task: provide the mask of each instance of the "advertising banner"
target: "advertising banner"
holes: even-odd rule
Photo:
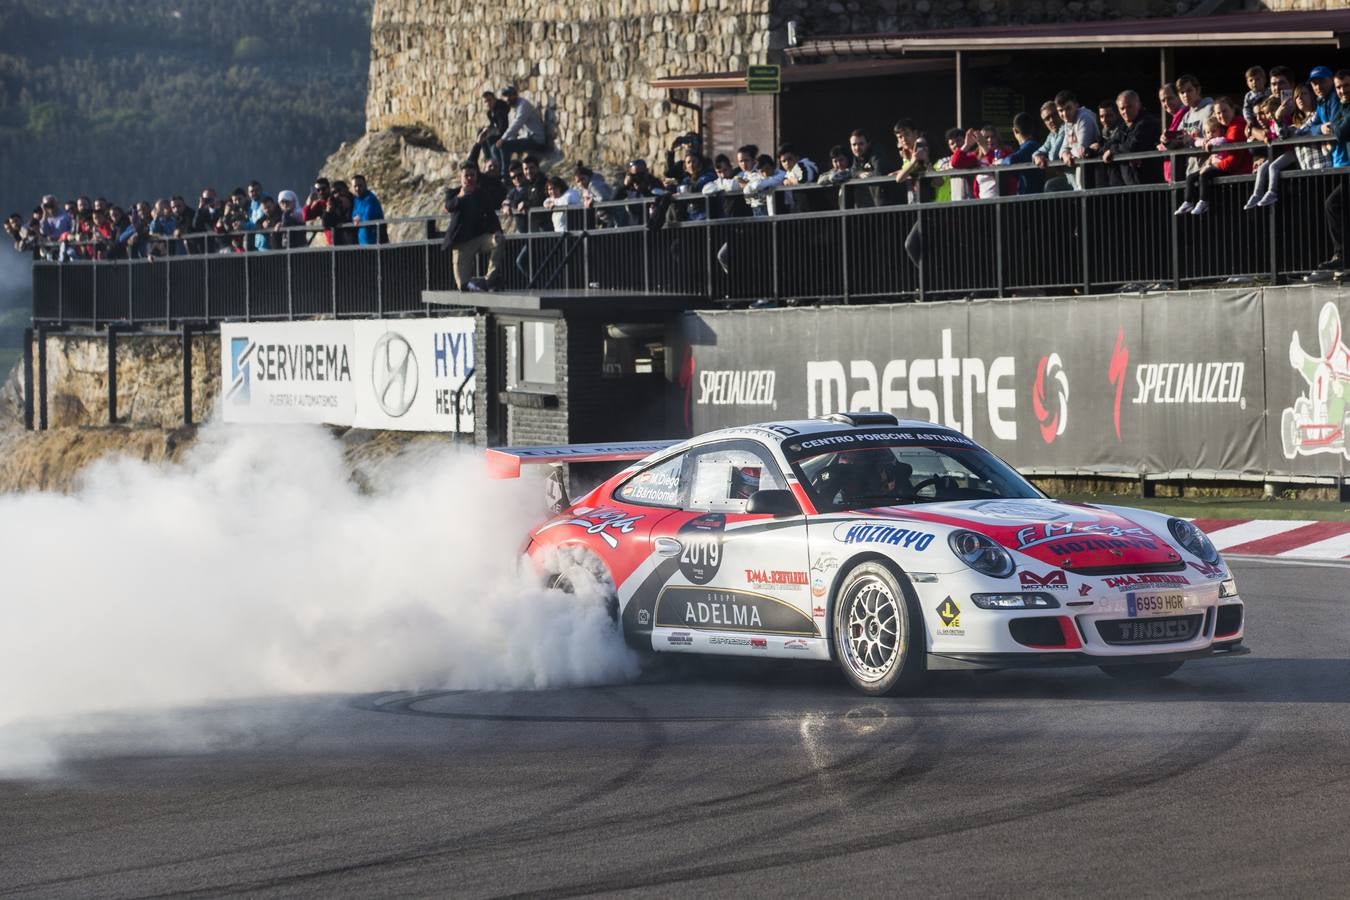
[[[457,431],[472,433],[474,426],[474,351],[475,319],[471,316],[444,318],[354,321],[357,367],[354,373],[355,425],[362,428],[421,431]]]
[[[356,362],[353,327],[351,322],[316,321],[285,323],[221,323],[222,384],[222,413],[225,421],[242,422],[353,424],[355,413],[353,375]]]
[[[881,410],[956,427],[1023,470],[1047,472],[1257,474],[1267,471],[1266,362],[1263,350],[1263,293],[1232,290],[1135,296],[1009,300],[692,314],[684,319],[683,401],[693,432],[748,422],[809,417],[844,410]]]
[[[1342,324],[1350,319],[1350,302],[1343,292],[1333,287],[1317,286],[1266,290],[1264,311],[1265,377],[1267,400],[1266,451],[1273,472],[1309,475],[1344,475],[1350,456],[1345,434],[1350,421],[1350,356]]]

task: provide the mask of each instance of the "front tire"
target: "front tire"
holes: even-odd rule
[[[1114,678],[1127,681],[1148,681],[1161,679],[1170,676],[1182,667],[1185,661],[1146,663],[1141,664],[1110,666],[1104,665],[1099,667],[1105,674]]]
[[[921,612],[890,568],[878,562],[864,562],[854,567],[840,583],[835,599],[833,617],[833,640],[835,655],[846,678],[861,692],[873,696],[888,696],[915,692],[922,687],[926,673],[926,636]]]

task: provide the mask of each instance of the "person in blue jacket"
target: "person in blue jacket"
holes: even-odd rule
[[[364,223],[383,221],[384,213],[378,197],[368,189],[364,175],[357,174],[352,177],[351,181],[354,198],[352,210],[352,223],[360,225]],[[372,245],[380,243],[381,225],[368,225],[358,229],[358,243],[362,245]]]
[[[1030,114],[1023,112],[1017,114],[1013,120],[1013,134],[1019,145],[1013,152],[999,159],[997,164],[1006,165],[1028,164],[1034,162],[1033,157],[1044,145],[1037,141],[1038,131],[1035,124],[1035,120]],[[1045,177],[1043,172],[1027,170],[1017,173],[1018,183],[1018,194],[1042,193]]]

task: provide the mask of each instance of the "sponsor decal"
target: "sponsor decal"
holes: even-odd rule
[[[1187,564],[1196,570],[1202,577],[1211,578],[1221,578],[1226,577],[1226,572],[1223,565],[1192,561]]]
[[[385,414],[397,418],[407,413],[415,400],[419,384],[419,371],[415,354],[409,342],[400,334],[390,331],[381,336],[376,342],[371,354],[372,362],[371,381],[376,401]]]
[[[1166,574],[1144,574],[1107,577],[1103,581],[1106,587],[1118,590],[1130,590],[1142,587],[1172,586],[1189,585],[1190,581],[1185,576]]]
[[[236,404],[247,405],[250,400],[250,381],[252,358],[256,345],[248,337],[231,337],[231,384],[227,393],[227,399]]]
[[[826,614],[826,609],[822,606],[814,606],[813,609],[813,617],[818,618],[824,618]]]
[[[1298,331],[1293,332],[1288,350],[1290,365],[1307,386],[1307,391],[1295,398],[1293,406],[1282,410],[1280,429],[1282,453],[1288,459],[1321,453],[1340,453],[1350,460],[1350,444],[1346,439],[1346,427],[1350,422],[1347,402],[1350,398],[1350,349],[1344,344],[1340,315],[1334,301],[1327,301],[1318,315],[1318,355],[1304,351]]]
[[[750,646],[752,640],[747,637],[735,637],[719,635],[715,635],[707,638],[707,644],[717,646]]]
[[[700,585],[709,583],[718,573],[723,555],[723,542],[726,518],[722,513],[712,513],[697,517],[680,528],[676,535],[682,546],[678,562],[680,571],[691,584]]]
[[[1016,536],[1019,550],[1052,542],[1050,549],[1054,554],[1062,555],[1093,550],[1158,549],[1155,537],[1145,529],[1136,526],[1124,527],[1094,523],[1064,522],[1028,526],[1018,530]]]
[[[798,430],[786,425],[771,423],[765,423],[753,427],[761,428],[775,433],[782,437],[792,437],[798,434]]]
[[[571,512],[572,518],[551,522],[540,528],[539,532],[563,525],[583,528],[589,534],[598,536],[612,548],[617,548],[619,539],[611,532],[617,532],[626,536],[632,532],[636,523],[643,519],[643,515],[635,515],[614,507],[576,507]]]
[[[637,614],[637,621],[639,625],[644,626],[648,625],[650,622],[650,611],[644,608],[639,610]]]
[[[661,593],[656,603],[655,624],[661,627],[740,631],[815,637],[819,632],[813,619],[789,602],[772,597],[739,590],[722,590],[682,586],[668,586]]]
[[[1137,364],[1135,370],[1136,394],[1132,400],[1132,404],[1215,404],[1234,403],[1245,409],[1247,403],[1241,393],[1246,363],[1237,362],[1186,362]]]
[[[1114,428],[1118,443],[1122,440],[1120,425],[1120,406],[1126,374],[1128,370],[1129,352],[1124,340],[1123,328],[1119,328],[1108,369],[1108,375],[1109,383],[1115,388],[1113,414]]]
[[[784,649],[791,650],[800,650],[804,651],[809,649],[809,645],[807,641],[803,639],[791,639],[784,642],[783,645]]]
[[[1079,586],[1078,593],[1080,597],[1087,597],[1091,592],[1091,588],[1089,584],[1085,583]]]
[[[838,557],[830,553],[821,553],[814,561],[811,568],[811,591],[812,597],[818,600],[823,599],[828,592],[833,573],[840,565]],[[819,614],[824,615],[823,608]]]
[[[750,645],[752,649],[767,649],[767,640],[763,638],[750,638]]]
[[[809,584],[808,573],[804,571],[745,569],[745,580],[750,587],[762,590],[777,590],[794,591]]]
[[[776,371],[772,370],[706,370],[698,373],[698,385],[700,393],[695,401],[696,405],[729,406],[765,406],[776,407],[775,396]]]
[[[1192,624],[1183,617],[1163,619],[1128,621],[1118,621],[1113,623],[1118,630],[1117,640],[1121,643],[1138,643],[1158,641],[1175,641],[1187,639],[1192,636]]]
[[[348,347],[341,343],[299,343],[289,344],[267,343],[257,344],[252,355],[254,363],[252,367],[256,381],[351,381],[351,374]]]
[[[942,636],[965,636],[965,631],[961,626],[959,605],[948,595],[938,607],[937,611],[943,627],[936,629],[936,634]]]
[[[1033,572],[1024,570],[1019,573],[1019,580],[1023,590],[1067,590],[1068,586],[1066,574],[1061,570],[1052,571],[1043,576]]]
[[[1042,501],[1014,500],[987,500],[974,503],[967,509],[962,512],[962,516],[1029,521],[1061,521],[1094,522],[1098,520],[1095,514],[1065,505]]]
[[[786,444],[784,448],[786,452],[795,456],[809,455],[813,450],[846,449],[859,446],[891,445],[908,443],[941,444],[979,448],[972,440],[956,433],[941,431],[904,430],[900,431],[856,431],[825,435]]]
[[[693,642],[693,637],[691,633],[687,632],[677,632],[667,635],[668,644],[679,646],[692,646]]]
[[[679,496],[679,480],[680,466],[667,462],[647,469],[626,482],[621,489],[622,499],[666,505],[677,505]]]
[[[890,525],[853,524],[855,525],[842,525],[835,529],[836,539],[846,544],[862,543],[885,544],[921,552],[927,549],[935,538],[931,533]]]
[[[1069,385],[1062,361],[1056,352],[1042,358],[1039,362],[1033,387],[1033,411],[1038,421],[1042,438],[1046,444],[1052,444],[1057,437],[1063,434],[1067,425],[1067,403],[1069,395]],[[1053,395],[1047,400],[1047,381],[1052,387]]]
[[[942,329],[940,357],[933,359],[889,359],[880,369],[870,360],[850,360],[847,367],[839,360],[813,360],[806,363],[808,418],[845,410],[917,411],[918,417],[941,423],[959,431],[974,432],[977,420],[983,418],[996,439],[1011,441],[1017,440],[1016,418],[1015,359],[1011,356],[996,357],[988,366],[981,358],[964,358],[953,355],[952,329]]]

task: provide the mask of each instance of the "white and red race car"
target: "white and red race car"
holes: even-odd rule
[[[1061,502],[1048,498],[1007,465],[958,431],[882,413],[857,413],[720,430],[682,442],[489,449],[489,465],[500,478],[519,475],[521,464],[641,459],[573,503],[563,500],[559,513],[532,533],[525,552],[544,577],[565,590],[597,589],[607,597],[628,642],[653,651],[835,660],[858,690],[877,695],[916,691],[930,670],[1095,664],[1116,677],[1163,678],[1191,659],[1243,653],[1244,608],[1232,576],[1207,536],[1187,521],[1141,510]]]

